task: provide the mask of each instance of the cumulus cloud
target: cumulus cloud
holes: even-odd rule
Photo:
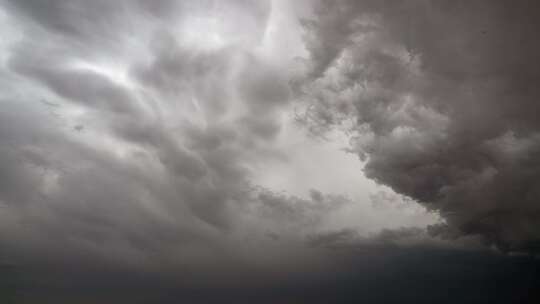
[[[540,45],[535,38],[538,21],[538,5],[527,1],[509,3],[504,1],[453,2],[435,1],[406,1],[386,2],[368,1],[320,1],[316,7],[314,17],[305,21],[305,39],[309,55],[305,61],[307,73],[296,81],[296,92],[307,104],[305,117],[312,129],[321,132],[338,127],[348,131],[351,138],[351,150],[367,161],[364,171],[367,176],[441,214],[452,228],[464,234],[481,234],[504,250],[529,247],[540,238],[538,210],[538,173],[539,125],[534,113],[538,112],[537,65]]]

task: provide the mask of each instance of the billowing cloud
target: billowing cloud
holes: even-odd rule
[[[305,62],[307,72],[297,83],[297,93],[307,102],[306,119],[313,130],[323,132],[336,127],[346,129],[351,135],[352,151],[367,161],[364,171],[367,176],[441,214],[451,228],[466,234],[481,234],[504,250],[535,247],[540,235],[540,219],[538,215],[539,183],[538,152],[540,148],[538,113],[538,57],[540,45],[535,38],[538,25],[538,5],[527,1],[509,3],[505,1],[405,1],[385,2],[367,1],[320,1],[316,7],[314,18],[304,21],[305,39],[309,55]]]
[[[21,303],[225,303],[338,303],[377,302],[442,302],[449,283],[467,291],[451,299],[460,301],[466,298],[510,301],[534,287],[538,262],[529,256],[508,257],[487,246],[493,242],[522,250],[536,238],[538,225],[535,211],[538,137],[535,116],[534,64],[524,64],[536,51],[533,43],[517,58],[502,60],[518,51],[498,43],[502,36],[514,41],[516,32],[523,31],[523,42],[533,35],[534,20],[527,19],[508,27],[524,9],[490,6],[488,11],[467,3],[451,5],[419,2],[384,4],[375,1],[343,2],[230,0],[180,1],[165,0],[67,1],[0,0],[0,299]],[[367,176],[390,187],[378,187],[359,172],[363,165],[329,136],[321,141],[308,136],[294,118],[306,106],[308,127],[320,132],[346,126],[353,144],[348,150],[363,156]],[[461,33],[457,27],[481,24],[487,31]],[[485,295],[493,282],[506,284],[496,294]],[[411,291],[427,284],[434,287],[420,297]],[[418,201],[447,219],[443,222],[414,202]],[[520,274],[513,281],[503,275],[506,270]],[[486,42],[475,42],[474,35],[485,35]],[[459,43],[458,53],[446,46]],[[466,271],[468,281],[456,284]],[[306,28],[303,46],[300,28]],[[501,30],[501,36],[487,34]]]

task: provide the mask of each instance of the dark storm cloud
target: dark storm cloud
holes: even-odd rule
[[[536,37],[539,27],[540,7],[533,1],[394,1],[361,1],[321,1],[316,8],[314,19],[305,21],[306,45],[310,55],[306,62],[308,72],[305,79],[297,82],[301,96],[310,104],[307,117],[318,131],[341,125],[353,133],[353,150],[368,161],[364,169],[367,176],[439,212],[452,228],[467,234],[479,233],[503,248],[529,247],[540,239],[539,192],[540,171],[538,153],[540,149],[540,126],[538,118],[540,92],[538,88],[540,43]]]
[[[22,1],[0,0],[0,23],[10,26],[0,30],[7,38],[0,43],[0,303],[20,303],[255,303],[462,302],[527,300],[535,283],[538,262],[529,257],[511,259],[485,250],[473,251],[483,239],[467,239],[455,231],[459,217],[447,216],[451,225],[385,230],[365,238],[353,229],[333,230],[324,226],[325,219],[353,202],[346,197],[312,190],[307,197],[299,197],[253,185],[255,167],[288,159],[273,145],[284,129],[281,120],[292,96],[286,72],[258,51],[268,30],[272,2],[251,0],[211,1],[82,1]],[[436,83],[421,75],[410,80],[418,90],[410,103],[390,100],[406,91],[404,59],[415,65],[437,32],[424,41],[406,44],[404,56],[400,55],[401,13],[369,15],[367,23],[357,18],[364,9],[359,2],[322,6],[315,21],[305,23],[313,35],[307,38],[313,66],[308,77],[315,84],[294,82],[329,107],[334,94],[355,99],[354,87],[376,88],[369,94],[374,98],[384,91],[385,104],[343,102],[335,108],[312,107],[325,127],[361,111],[361,120],[368,121],[376,138],[367,146],[370,159],[367,169],[371,176],[418,200],[428,197],[438,211],[447,204],[432,200],[431,185],[416,185],[424,172],[443,172],[442,178],[473,179],[487,192],[497,189],[495,194],[520,195],[524,213],[538,192],[506,194],[508,180],[519,179],[527,190],[536,172],[532,152],[537,145],[533,130],[534,118],[520,119],[522,108],[516,106],[508,117],[495,114],[486,123],[486,131],[496,122],[511,119],[517,128],[503,137],[494,137],[481,147],[500,164],[495,167],[505,179],[496,179],[497,185],[485,184],[493,175],[468,144],[480,136],[470,131],[471,141],[462,141],[458,108],[442,100],[456,90],[454,64],[429,70]],[[481,75],[473,76],[487,87],[482,96],[494,97],[503,91],[514,95],[513,85],[505,77],[483,82]],[[373,35],[373,50],[364,53],[356,43],[388,22],[394,27],[383,37]],[[465,203],[484,194],[466,196],[470,184],[462,183],[445,191]],[[396,139],[387,135],[402,126],[425,130],[417,137]],[[441,165],[422,168],[424,156],[448,165],[455,153],[464,159],[449,171]],[[395,177],[394,162],[403,162],[408,169],[420,162],[419,173]],[[453,149],[439,157],[433,148],[443,141]],[[391,9],[392,5],[366,4],[365,11]],[[504,225],[521,236],[528,223],[521,221],[525,228]],[[474,216],[484,215],[484,205],[476,204]],[[356,64],[368,57],[367,73]],[[337,68],[342,59],[348,68],[345,74]],[[327,84],[324,74],[332,70],[333,79]],[[429,98],[440,101],[435,108],[425,101]],[[469,232],[480,233],[493,226],[487,225]],[[366,74],[366,81],[358,84],[356,78]],[[514,170],[528,166],[529,174]],[[535,95],[526,85],[521,92]],[[529,212],[532,226],[537,215]],[[338,59],[349,51],[353,57]],[[514,219],[524,219],[517,211]]]

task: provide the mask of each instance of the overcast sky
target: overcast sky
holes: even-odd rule
[[[508,1],[244,0],[47,0],[0,0],[0,285],[0,298],[15,303],[428,303],[525,303],[533,300],[540,277],[540,85],[540,7],[533,1]]]

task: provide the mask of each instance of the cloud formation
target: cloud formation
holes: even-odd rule
[[[307,102],[306,119],[313,130],[323,132],[336,127],[346,129],[351,135],[352,151],[367,161],[364,171],[367,176],[441,214],[451,228],[466,234],[480,234],[504,250],[529,249],[536,247],[540,237],[538,152],[540,148],[538,114],[538,57],[540,45],[535,38],[538,21],[539,6],[529,1],[508,2],[504,1],[391,1],[339,1],[320,1],[316,7],[314,18],[304,21],[305,39],[309,55],[305,62],[307,74],[297,80],[297,93]]]
[[[2,63],[2,86],[10,89],[2,93],[3,109],[0,113],[2,151],[0,192],[3,241],[10,250],[28,258],[53,263],[85,260],[141,270],[193,268],[203,275],[214,272],[215,265],[233,263],[250,250],[244,239],[272,243],[265,235],[279,228],[287,216],[310,224],[328,209],[291,206],[319,204],[322,197],[304,199],[276,194],[251,183],[252,167],[281,157],[271,144],[279,132],[282,112],[290,102],[286,75],[254,50],[266,28],[271,7],[269,2],[231,1],[225,5],[215,1],[201,2],[157,1],[151,5],[143,1],[53,1],[45,5],[39,1],[2,1],[6,34],[15,40],[3,49],[6,58]],[[275,214],[263,227],[256,222],[268,214]],[[34,249],[43,253],[39,256],[33,255]]]
[[[535,116],[535,65],[526,60],[538,54],[533,38],[536,21],[520,5],[425,2],[336,1],[230,0],[179,1],[107,0],[0,0],[0,300],[16,303],[275,303],[442,302],[515,301],[532,299],[537,282],[538,261],[530,256],[508,257],[484,245],[494,243],[515,251],[530,250],[539,232],[536,209],[538,126]],[[365,174],[399,193],[363,179],[361,185],[347,180],[362,163],[342,158],[337,146],[309,138],[294,122],[295,111],[305,106],[307,127],[319,132],[345,127],[351,136],[352,150],[366,160]],[[416,201],[443,215],[447,223],[437,223]],[[500,40],[529,45],[516,50]],[[302,25],[305,29],[305,46],[299,36]],[[355,198],[342,189],[357,189]],[[447,289],[463,291],[448,297]],[[481,31],[462,31],[480,26]]]

